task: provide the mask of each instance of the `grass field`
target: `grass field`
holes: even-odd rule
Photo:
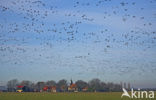
[[[121,99],[121,94],[123,93],[117,92],[111,92],[107,93],[0,93],[0,100],[134,100],[132,99],[130,99],[126,97],[122,98]],[[146,99],[134,99],[136,100],[148,100]],[[153,98],[152,100],[154,100]]]

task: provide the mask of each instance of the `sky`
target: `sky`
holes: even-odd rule
[[[123,82],[130,83],[132,87],[149,88],[156,88],[156,64],[156,12],[156,0],[0,0],[0,85],[5,85],[9,79],[18,79],[19,81],[26,80],[30,80],[33,82],[41,81],[67,79],[68,81],[72,78],[75,81],[80,79],[83,80],[88,81],[94,78],[98,78],[105,82],[111,82],[118,83]]]

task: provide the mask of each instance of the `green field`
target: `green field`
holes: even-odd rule
[[[130,99],[126,97],[125,97],[121,99],[121,93],[119,92],[110,92],[108,93],[0,93],[0,100],[133,100],[131,99]],[[146,99],[135,99],[138,100],[148,100]]]

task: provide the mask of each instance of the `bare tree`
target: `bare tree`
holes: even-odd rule
[[[82,91],[82,89],[88,86],[87,82],[86,82],[82,80],[78,80],[77,82],[76,80],[76,84],[79,91]]]
[[[93,91],[100,91],[101,85],[100,83],[102,82],[100,80],[96,78],[97,79],[91,79],[93,80],[89,81],[89,86],[92,92]]]
[[[47,81],[46,84],[48,86],[56,86],[56,82],[53,80],[49,81]]]
[[[18,80],[17,79],[13,79],[13,80],[8,81],[7,86],[9,92],[15,92],[16,91],[16,87],[18,84]]]
[[[67,80],[63,79],[61,80],[57,83],[57,86],[60,91],[65,92],[67,89],[68,85],[67,84]]]
[[[36,87],[37,92],[38,91],[42,91],[42,90],[45,85],[45,83],[43,82],[37,82],[35,87]]]
[[[106,83],[105,82],[101,82],[100,85],[100,91],[102,92],[109,91],[109,88],[108,88]]]

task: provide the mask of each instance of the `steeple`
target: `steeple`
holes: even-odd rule
[[[70,85],[74,84],[73,83],[72,78],[71,81]]]

